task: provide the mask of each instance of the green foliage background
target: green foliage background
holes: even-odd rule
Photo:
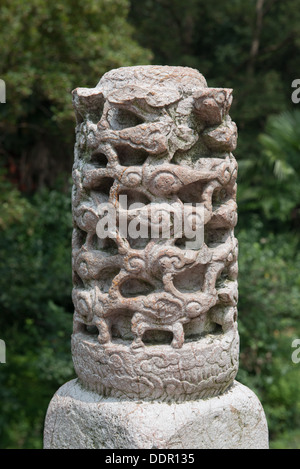
[[[232,87],[235,97],[231,114],[239,129],[238,148],[235,153],[239,163],[239,221],[236,232],[239,240],[239,326],[241,344],[239,380],[255,391],[263,404],[268,419],[272,448],[300,448],[300,365],[292,362],[292,341],[300,336],[300,264],[299,241],[300,213],[300,106],[291,102],[291,82],[300,76],[300,6],[298,0],[234,0],[230,1],[178,0],[67,0],[47,3],[41,0],[2,0],[0,6],[0,34],[1,50],[0,77],[7,83],[7,104],[0,106],[0,148],[1,160],[0,185],[0,338],[6,341],[8,363],[0,365],[0,448],[41,448],[44,417],[50,399],[59,386],[74,376],[70,348],[72,325],[71,278],[71,237],[70,182],[74,136],[74,118],[69,92],[77,86],[95,86],[102,74],[112,68],[143,63],[193,66],[204,74],[210,86]]]

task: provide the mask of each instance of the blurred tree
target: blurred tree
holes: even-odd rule
[[[239,202],[246,213],[260,211],[265,218],[266,224],[273,232],[279,229],[286,231],[293,229],[299,229],[300,221],[300,110],[282,112],[278,115],[270,115],[267,120],[264,132],[258,135],[257,139],[260,146],[259,158],[251,158],[242,160],[242,164],[246,166],[251,174],[251,184],[247,185],[242,183],[239,188]]]
[[[154,52],[153,63],[190,66],[198,69],[207,79],[209,85],[234,88],[234,98],[231,115],[238,125],[239,133],[239,143],[235,154],[239,161],[239,195],[242,195],[239,205],[240,221],[247,220],[250,207],[248,199],[248,191],[251,195],[262,183],[259,163],[261,156],[261,148],[256,136],[263,131],[268,116],[292,109],[291,94],[291,83],[297,77],[294,72],[300,69],[300,15],[299,0],[287,0],[283,2],[276,0],[234,0],[227,2],[220,0],[209,2],[202,0],[146,0],[142,3],[138,0],[131,0],[130,20],[136,29],[135,37],[142,46],[150,48]]]
[[[279,218],[285,222],[292,221],[299,229],[300,223],[300,111],[297,110],[292,112],[285,112],[277,116],[270,116],[268,119],[265,132],[259,136],[259,141],[262,146],[264,155],[272,170],[273,176],[267,179],[264,185],[264,191],[269,194],[273,191],[279,197],[264,197],[263,204],[266,214],[270,218]]]
[[[22,190],[32,190],[52,183],[63,170],[70,171],[74,130],[74,120],[70,92],[77,86],[95,86],[104,72],[112,68],[150,61],[150,53],[139,46],[132,38],[132,28],[126,21],[129,6],[127,0],[68,0],[52,2],[41,0],[2,0],[0,8],[0,23],[1,53],[0,76],[7,84],[7,104],[0,107],[0,153],[5,159],[11,174]]]
[[[64,381],[74,376],[70,347],[70,337],[72,330],[72,309],[71,292],[72,287],[71,274],[71,241],[72,227],[70,193],[64,194],[60,188],[50,190],[46,188],[37,192],[30,199],[25,197],[7,181],[6,175],[0,172],[0,200],[1,204],[0,225],[0,337],[5,340],[7,351],[7,363],[0,368],[0,401],[2,402],[0,420],[0,448],[32,448],[41,447],[43,427],[46,409],[53,394]]]
[[[266,234],[266,230],[261,220],[255,216],[251,216],[251,228],[243,229],[238,232],[239,249],[239,331],[241,340],[240,367],[237,379],[245,384],[257,393],[261,400],[268,418],[269,429],[272,439],[282,432],[299,429],[300,423],[300,409],[299,392],[300,380],[299,365],[293,364],[291,356],[293,350],[291,346],[293,340],[300,336],[299,314],[300,304],[300,264],[299,241],[292,233],[276,235],[270,233]]]

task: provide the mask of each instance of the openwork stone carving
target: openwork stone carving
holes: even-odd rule
[[[77,88],[73,93],[77,121],[74,169],[73,210],[74,227],[73,240],[73,300],[75,308],[72,347],[74,367],[84,387],[107,396],[168,401],[178,401],[215,396],[223,392],[232,384],[238,369],[239,340],[237,326],[237,241],[233,234],[237,219],[236,202],[236,185],[237,165],[232,153],[236,146],[237,130],[228,113],[232,100],[232,89],[208,88],[204,78],[198,71],[183,67],[153,66],[138,66],[112,70],[103,76],[95,89]],[[108,227],[109,237],[99,238],[97,227],[107,212],[98,209],[108,203],[114,208],[118,221],[126,215],[128,224],[132,222],[138,227],[143,220],[150,224],[150,211],[159,213],[159,208],[172,206],[180,217],[185,203],[193,215],[197,203],[203,206],[204,243],[196,248],[189,248],[184,235],[171,227],[170,237],[151,237],[151,231],[144,237],[125,236],[118,223],[112,228]],[[127,196],[127,206],[123,205],[121,196]],[[142,204],[132,207],[133,202]]]

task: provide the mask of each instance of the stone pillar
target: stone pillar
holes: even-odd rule
[[[56,393],[49,406],[45,427],[45,448],[52,448],[234,448],[268,448],[267,424],[261,404],[251,391],[235,381],[238,369],[239,341],[237,322],[237,241],[233,233],[237,221],[236,190],[237,163],[232,153],[236,146],[237,130],[228,113],[232,100],[232,89],[208,88],[204,77],[197,71],[186,67],[139,66],[112,70],[103,76],[95,89],[77,88],[73,93],[77,121],[75,155],[73,174],[73,278],[74,326],[72,338],[72,356],[78,379],[66,384]]]

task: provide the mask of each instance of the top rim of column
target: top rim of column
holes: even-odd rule
[[[207,87],[207,83],[205,77],[197,70],[189,67],[162,65],[138,65],[136,66],[122,67],[110,70],[104,74],[97,85],[97,87],[105,88],[107,87],[111,88],[120,87],[124,84],[132,81],[136,82],[144,83],[144,85],[162,86],[197,88]]]

